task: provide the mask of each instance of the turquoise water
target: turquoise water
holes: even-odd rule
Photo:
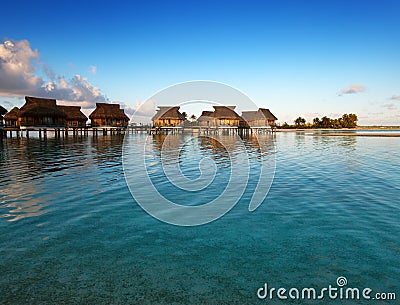
[[[261,206],[251,214],[248,210],[248,201],[254,186],[260,154],[251,139],[243,139],[251,154],[252,177],[241,200],[231,211],[217,221],[198,227],[179,227],[166,224],[151,217],[134,202],[125,181],[121,155],[124,138],[117,136],[57,139],[7,139],[0,143],[0,304],[336,304],[397,304],[400,296],[400,167],[399,138],[339,137],[311,136],[293,133],[278,133],[276,137],[264,136],[262,145],[276,144],[276,175],[268,196]],[[376,292],[396,292],[397,301],[303,300],[259,300],[256,291],[266,283],[274,287],[311,287],[320,288],[335,284],[338,276],[345,276],[350,287],[370,287]],[[229,166],[225,151],[210,143],[192,143],[182,153],[186,162],[181,169],[187,177],[197,178],[199,169],[192,170],[204,151],[214,155],[219,172],[210,187],[215,192],[224,187]],[[157,165],[159,138],[154,138],[154,165],[153,178],[163,184]],[[214,192],[185,196],[194,204],[201,204],[203,198],[213,198]],[[182,196],[166,187],[167,196]],[[134,140],[142,135],[129,135]]]

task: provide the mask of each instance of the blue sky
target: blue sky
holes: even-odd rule
[[[81,105],[89,110],[96,101],[108,100],[123,103],[129,112],[159,90],[177,83],[193,80],[211,80],[226,83],[246,93],[258,106],[270,108],[281,122],[291,122],[298,116],[309,118],[326,115],[333,117],[350,112],[357,113],[361,124],[400,125],[400,1],[277,1],[146,1],[123,3],[87,1],[83,3],[75,1],[21,1],[16,5],[3,3],[0,37],[3,47],[0,51],[0,103],[9,108],[23,103],[22,97],[27,94],[52,96],[66,103]],[[13,45],[4,46],[5,41],[11,41]]]

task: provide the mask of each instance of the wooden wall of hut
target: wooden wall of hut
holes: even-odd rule
[[[68,120],[67,118],[66,122],[66,126],[69,127],[85,127],[86,125],[86,120],[84,121],[72,120]]]
[[[240,124],[240,120],[238,119],[222,119],[224,118],[218,120],[219,125],[218,123],[218,125],[223,126],[239,126]]]
[[[107,126],[116,127],[124,127],[128,126],[129,122],[129,120],[114,119],[96,118],[92,118],[91,123],[92,126],[95,127]]]
[[[20,122],[20,126],[65,126],[65,120],[63,117],[53,116],[22,116]]]
[[[96,103],[96,109],[88,116],[91,120],[91,125],[94,127],[110,126],[113,127],[127,127],[129,123],[129,117],[125,114],[123,109],[121,109],[119,104],[100,103]]]
[[[180,125],[183,124],[184,120],[178,119],[159,119],[154,122],[154,126],[157,127],[175,127]]]
[[[257,120],[251,120],[247,122],[250,127],[264,127],[269,125],[267,120],[259,119],[255,119]]]

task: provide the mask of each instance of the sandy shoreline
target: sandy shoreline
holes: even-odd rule
[[[315,133],[311,134],[306,134],[309,136],[348,136],[367,137],[400,137],[400,133],[323,133],[325,134],[319,133]]]
[[[334,128],[309,128],[289,129],[278,129],[275,131],[280,132],[304,132],[313,131],[311,132],[320,131],[347,131],[351,132],[358,131],[399,131],[400,133],[400,126],[379,126],[373,127],[365,126],[361,126],[359,127],[350,129],[348,128],[332,129]]]
[[[400,137],[400,127],[377,127],[373,128],[369,127],[359,127],[355,129],[277,129],[277,132],[287,132],[306,133],[307,136],[350,136],[373,137]],[[395,131],[390,133],[385,133],[385,131]],[[369,131],[365,133],[361,131]],[[325,132],[327,133],[320,133]]]

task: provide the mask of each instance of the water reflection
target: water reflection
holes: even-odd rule
[[[114,135],[110,136],[94,137],[90,138],[90,145],[88,146],[89,152],[93,157],[93,159],[98,166],[110,167],[117,166],[121,165],[122,145],[123,145],[124,137],[123,135]]]
[[[276,139],[276,135],[266,134],[261,134],[257,135],[251,134],[250,135],[246,135],[241,137],[243,140],[247,150],[249,152],[254,156],[261,159],[272,154],[275,154]]]
[[[94,185],[103,184],[117,179],[117,176],[122,174],[121,159],[123,136],[113,136],[99,137],[81,137],[51,138],[44,140],[33,138],[29,139],[19,138],[4,139],[0,144],[0,205],[2,217],[6,217],[8,221],[14,221],[29,217],[42,215],[51,209],[51,203],[59,198],[64,198],[66,193],[70,191],[72,193],[77,184],[76,177],[80,177],[98,168],[98,173],[88,175],[87,181],[94,182]],[[106,168],[110,168],[107,176],[103,175]],[[75,177],[75,180],[69,180],[68,177]],[[101,180],[107,177],[107,182]],[[114,170],[119,166],[121,170]]]
[[[0,282],[3,304],[26,304],[28,299],[33,304],[84,302],[91,304],[131,303],[136,304],[146,299],[149,304],[171,303],[188,304],[246,304],[255,298],[255,291],[266,279],[266,272],[279,283],[297,283],[299,287],[309,287],[311,278],[318,279],[316,286],[322,286],[334,282],[337,275],[344,274],[359,287],[368,287],[377,280],[379,291],[397,291],[399,284],[399,235],[400,157],[397,138],[358,138],[354,140],[335,137],[329,138],[297,137],[292,133],[277,133],[276,138],[279,149],[276,179],[266,202],[254,213],[249,213],[247,208],[255,182],[252,175],[244,198],[224,217],[207,225],[194,228],[183,228],[164,224],[149,216],[133,202],[122,175],[114,182],[120,160],[119,139],[91,138],[78,141],[40,143],[30,140],[31,148],[22,147],[16,139],[8,139],[0,145],[0,211],[6,218],[0,218],[0,264],[2,271]],[[243,142],[252,158],[254,166],[260,158],[260,147],[269,147],[274,139],[266,136],[257,139],[244,137]],[[203,204],[202,199],[214,199],[210,191],[182,196],[181,204]],[[199,139],[187,143],[187,150],[198,145],[199,151],[221,151],[219,144]],[[168,197],[174,200],[177,196],[175,190],[165,187]],[[146,136],[132,135],[129,140],[142,143]],[[349,160],[354,160],[359,167],[356,171],[348,168]],[[304,141],[305,146],[296,151],[296,141]],[[223,181],[214,188],[216,192],[224,187],[225,175]],[[20,177],[29,174],[36,177],[31,179]],[[55,163],[60,170],[49,170]],[[149,193],[150,200],[154,200],[154,194]],[[188,150],[184,158],[192,156]],[[92,195],[95,190],[102,193]]]
[[[160,156],[162,152],[168,158],[164,161],[178,161],[181,155],[188,151],[199,150],[201,151],[203,155],[210,157],[216,160],[229,160],[229,154],[233,155],[243,143],[249,155],[259,158],[275,153],[275,144],[276,138],[272,135],[243,135],[239,136],[225,135],[200,135],[196,136],[188,135],[152,135],[153,145],[153,152]]]
[[[345,147],[348,151],[352,151],[356,149],[357,139],[357,137],[351,136],[339,136],[335,137],[327,136],[319,135],[321,136],[314,136],[310,137],[313,141],[313,148],[317,150],[322,150],[329,149],[335,146]]]
[[[181,150],[185,143],[185,139],[183,136],[174,134],[166,135],[160,135],[153,135],[152,140],[151,153],[155,153],[159,157],[163,156],[164,160],[169,163],[172,162],[179,162],[179,155]]]
[[[245,196],[247,203],[254,202],[250,207],[255,208],[267,194],[275,172],[276,136],[265,134],[240,136],[236,135],[222,135],[212,134],[206,135],[173,134],[169,135],[154,135],[147,138],[145,161],[146,169],[152,184],[156,186],[157,191],[170,200],[186,202],[189,194],[183,194],[182,190],[188,190],[196,193],[196,201],[202,204],[215,198],[223,192],[228,182],[233,179],[232,171],[239,173],[238,187],[247,186],[247,192]],[[208,188],[204,193],[199,192]],[[234,168],[240,168],[239,172]]]
[[[230,158],[237,149],[238,141],[238,137],[219,135],[209,135],[211,136],[199,135],[196,136],[188,135],[170,134],[172,135],[153,135],[153,148],[152,152],[155,152],[158,157],[162,157],[163,162],[166,164],[177,163],[181,163],[182,160],[194,158],[199,162],[199,158],[206,157],[212,158],[217,164],[222,164],[229,162]],[[190,152],[191,156],[186,155]]]
[[[42,186],[32,183],[26,184],[16,181],[7,185],[7,188],[2,188],[0,191],[0,198],[1,196],[0,206],[7,211],[1,216],[8,219],[6,220],[10,221],[15,221],[20,220],[24,218],[42,215],[48,211],[45,209],[49,204],[49,202],[44,201],[39,197],[35,196],[42,191]],[[23,192],[20,191],[23,189]]]
[[[341,166],[345,167],[351,170],[357,170],[360,166],[359,161],[356,156],[355,152],[357,149],[357,137],[349,136],[339,136],[335,137],[327,136],[312,136],[313,151],[313,155],[314,161],[320,160],[319,164],[324,164],[324,159],[330,154],[339,154],[341,157]],[[318,165],[318,162],[315,163]]]
[[[358,137],[351,137],[347,136],[349,137],[342,137],[339,142],[338,145],[346,148],[350,151],[352,151],[356,150],[357,138]]]

